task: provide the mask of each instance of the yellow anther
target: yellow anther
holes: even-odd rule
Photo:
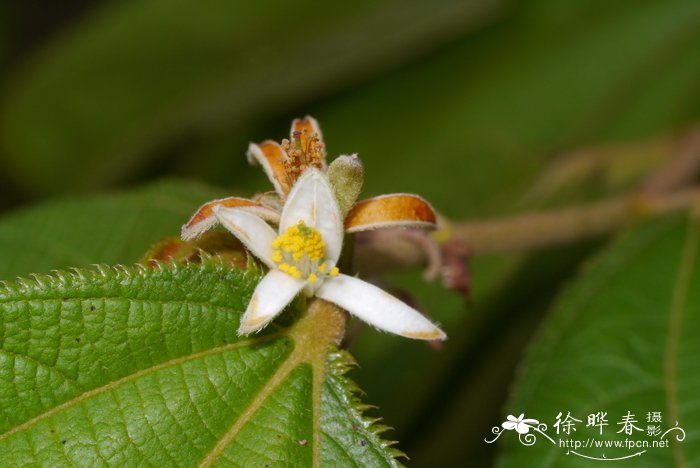
[[[326,270],[327,266],[327,264],[326,263],[322,263],[322,264],[318,266],[318,271],[322,273],[323,272]]]
[[[329,272],[329,275],[332,276],[337,276],[339,273],[339,269],[337,267],[333,267]]]
[[[287,231],[280,235],[273,241],[272,245],[275,250],[279,250],[293,255],[295,260],[299,260],[305,255],[314,260],[318,260],[325,255],[325,244],[319,231],[314,228],[306,226],[302,220],[298,224],[290,227]]]
[[[313,284],[317,281],[318,277],[314,274],[313,273],[309,275],[308,279],[309,283]]]
[[[278,268],[296,279],[308,275],[309,280],[313,282],[318,281],[318,274],[308,274],[316,268],[315,263],[321,261],[325,256],[326,247],[320,232],[316,229],[308,226],[302,221],[289,228],[272,241],[274,251],[271,258],[274,263],[279,264]],[[327,267],[325,263],[317,271],[321,273],[325,272]]]

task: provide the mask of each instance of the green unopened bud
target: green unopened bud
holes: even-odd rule
[[[328,167],[328,176],[343,216],[345,216],[355,203],[360,194],[363,184],[364,172],[362,163],[356,154],[351,155],[342,155],[335,159]]]

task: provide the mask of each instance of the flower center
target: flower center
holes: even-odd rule
[[[287,154],[288,158],[284,161],[286,182],[291,187],[303,172],[310,167],[322,169],[325,159],[325,147],[319,135],[313,132],[308,132],[305,128],[302,132],[295,131],[292,136],[292,140],[283,139],[280,144]]]
[[[338,275],[339,271],[337,267],[328,268],[325,258],[325,243],[320,232],[314,228],[307,226],[302,220],[299,223],[289,228],[272,242],[274,252],[272,258],[280,270],[297,279],[306,279],[312,284],[317,282],[319,278],[327,275],[334,276]]]

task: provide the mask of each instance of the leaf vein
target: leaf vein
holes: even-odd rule
[[[181,356],[136,372],[99,387],[89,390],[22,423],[12,428],[0,435],[0,442],[19,432],[29,428],[42,421],[56,414],[73,407],[90,398],[107,392],[144,376],[149,375],[164,369],[197,359],[226,352],[235,349],[256,344],[267,342],[278,337],[282,333],[278,333],[260,337],[258,337],[205,350],[185,356]]]
[[[0,354],[5,354],[14,358],[17,359],[29,361],[35,364],[39,367],[47,370],[49,373],[56,374],[62,378],[65,381],[71,384],[78,389],[82,389],[82,385],[76,380],[68,376],[62,371],[58,368],[48,364],[42,362],[26,354],[17,353],[6,349],[0,349]]]

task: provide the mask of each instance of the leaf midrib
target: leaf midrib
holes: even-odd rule
[[[206,468],[212,465],[223,453],[238,434],[254,416],[267,400],[285,381],[292,371],[296,369],[302,362],[298,357],[297,346],[293,350],[275,371],[272,376],[267,379],[261,389],[247,405],[236,419],[231,427],[217,441],[212,448],[201,460],[198,464],[198,468]]]
[[[698,241],[700,237],[700,219],[691,215],[685,244],[682,250],[681,262],[677,279],[672,296],[671,308],[669,312],[668,338],[664,360],[665,393],[667,410],[670,415],[671,422],[679,420],[678,401],[678,377],[677,368],[678,356],[684,312],[690,288],[690,283],[696,263],[698,246]],[[681,446],[677,441],[672,439],[671,444],[676,465],[680,467],[685,466],[685,457]]]
[[[316,468],[321,466],[321,412],[322,386],[325,380],[328,349],[334,343],[338,343],[344,332],[344,315],[334,305],[318,299],[313,301],[304,314],[293,326],[280,332],[290,338],[294,344],[293,350],[280,365],[272,376],[267,379],[261,391],[248,403],[243,411],[230,427],[203,457],[198,464],[198,468],[207,468],[217,461],[247,422],[251,420],[264,403],[297,367],[305,363],[310,364],[312,372],[312,467]]]

